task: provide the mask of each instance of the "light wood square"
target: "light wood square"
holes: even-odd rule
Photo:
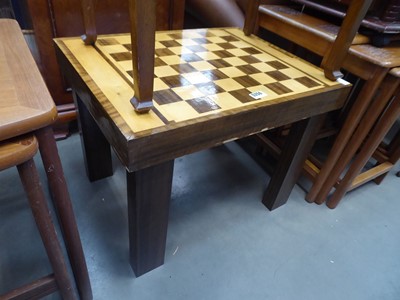
[[[273,78],[264,73],[259,73],[250,75],[249,76],[257,81],[261,84],[266,84],[274,82],[276,82],[277,81]]]
[[[236,77],[245,76],[246,74],[235,67],[228,67],[224,68],[220,68],[219,70],[225,74],[229,77],[233,78]]]
[[[228,79],[223,79],[215,81],[215,83],[226,91],[230,91],[234,90],[243,89],[244,87],[236,81],[231,78],[226,78]]]
[[[191,85],[187,86],[184,86],[172,89],[176,94],[184,100],[186,100],[203,97],[205,96],[205,94],[198,90],[195,86]]]
[[[191,62],[190,65],[192,65],[196,70],[200,71],[204,71],[209,70],[216,69],[215,67],[206,61],[199,61],[197,62]]]
[[[247,65],[248,63],[237,57],[227,57],[229,58],[224,58],[224,60],[233,66]]]
[[[182,76],[186,79],[192,84],[199,84],[203,83],[210,82],[210,79],[202,74],[203,73],[197,72],[193,72],[195,73],[190,73],[182,74]]]
[[[162,90],[169,89],[169,86],[164,83],[160,78],[154,78],[154,85],[153,89],[154,91],[158,91]]]
[[[164,77],[169,76],[178,75],[178,72],[174,70],[174,69],[169,66],[158,66],[160,67],[155,67],[155,68],[154,72],[157,77]]]
[[[158,57],[168,65],[177,65],[183,63],[184,63],[178,55],[169,55],[171,56],[166,56]]]

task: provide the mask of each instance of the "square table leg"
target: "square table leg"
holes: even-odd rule
[[[273,210],[285,204],[286,203],[293,188],[301,173],[305,161],[312,147],[325,116],[325,113],[311,118],[302,120],[295,123],[292,126],[277,164],[267,188],[264,194],[262,202],[269,210]]]
[[[90,181],[94,181],[108,177],[113,175],[113,171],[110,145],[94,119],[76,92],[73,93],[75,103],[78,110],[79,129],[81,137],[82,150],[84,154],[84,158],[87,175]]]
[[[167,233],[169,210],[169,205],[171,194],[174,160],[172,160],[131,173],[127,172],[128,209],[130,252],[130,263],[137,277],[163,264]]]

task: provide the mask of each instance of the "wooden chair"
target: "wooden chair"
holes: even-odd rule
[[[19,139],[22,134],[33,133],[39,144],[39,148],[46,173],[50,190],[63,234],[65,243],[79,293],[82,299],[91,299],[92,295],[88,273],[76,222],[55,141],[51,126],[57,117],[56,108],[29,50],[16,20],[0,19],[0,38],[1,42],[0,57],[0,142],[13,138]],[[38,284],[48,286],[48,280]],[[6,153],[9,153],[10,146],[5,146]]]
[[[68,0],[64,1],[52,0],[30,0],[26,3],[32,24],[35,41],[39,58],[37,62],[40,70],[57,108],[59,117],[56,125],[62,129],[76,119],[76,111],[70,91],[69,86],[61,76],[54,50],[53,42],[53,38],[61,37],[76,36],[82,34],[84,27],[81,10],[81,1],[77,0]],[[112,1],[96,1],[95,9],[97,30],[101,34],[111,33],[119,33],[129,31],[129,16],[128,1],[122,0],[116,0]],[[157,0],[157,30],[179,29],[183,27],[185,0]],[[59,132],[60,137],[66,137],[62,135],[63,130]]]
[[[0,142],[0,171],[16,166],[18,170],[37,226],[54,273],[34,281],[34,282],[12,290],[0,296],[1,299],[38,299],[59,290],[63,299],[77,299],[74,289],[67,267],[68,264],[64,257],[60,242],[57,237],[57,233],[51,217],[41,185],[39,176],[37,172],[33,157],[37,153],[38,145],[36,138],[33,136],[21,136],[21,137]],[[1,245],[7,244],[4,240]]]
[[[327,159],[319,167],[310,161],[305,166],[306,173],[313,181],[312,187],[306,197],[309,202],[323,203],[332,187],[338,183],[338,177],[331,176],[333,168],[338,173],[344,170],[343,165],[348,164],[351,158],[344,160],[339,157],[346,147],[347,155],[354,155],[379,116],[382,108],[386,105],[389,96],[393,91],[392,77],[385,75],[393,68],[400,64],[397,45],[380,48],[363,44],[369,41],[361,36],[356,36],[342,64],[342,68],[366,81],[356,99],[343,124]],[[261,5],[259,9],[259,25],[321,56],[331,47],[333,33],[338,32],[337,27],[333,31],[331,25],[314,17],[306,15],[287,6]],[[356,138],[350,139],[369,108],[369,117],[364,119],[364,127],[359,126]],[[368,3],[364,3],[364,9],[368,9]],[[379,89],[386,92],[378,94]],[[375,101],[379,95],[380,100]],[[355,5],[354,0],[350,4]],[[372,102],[376,102],[371,108]],[[325,182],[330,179],[330,183]]]

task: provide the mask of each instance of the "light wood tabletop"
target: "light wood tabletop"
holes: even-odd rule
[[[18,23],[14,20],[0,19],[0,127],[0,141],[12,137],[44,127],[53,123],[57,117],[57,112],[53,101],[48,91],[36,64],[27,46],[22,34],[14,34],[20,31]]]

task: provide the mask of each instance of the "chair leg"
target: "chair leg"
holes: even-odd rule
[[[61,248],[53,222],[52,222],[50,214],[35,165],[32,158],[26,162],[17,166],[20,177],[28,198],[34,218],[38,228],[48,256],[53,269],[56,281],[63,299],[77,299],[74,293],[73,286],[69,276]]]
[[[62,167],[51,127],[46,127],[35,132],[37,138],[39,142],[39,148],[45,169],[53,201],[57,211],[60,220],[60,224],[63,232],[65,243],[68,253],[80,296],[84,300],[88,300],[92,299],[92,292],[87,267],[73,210]]]

